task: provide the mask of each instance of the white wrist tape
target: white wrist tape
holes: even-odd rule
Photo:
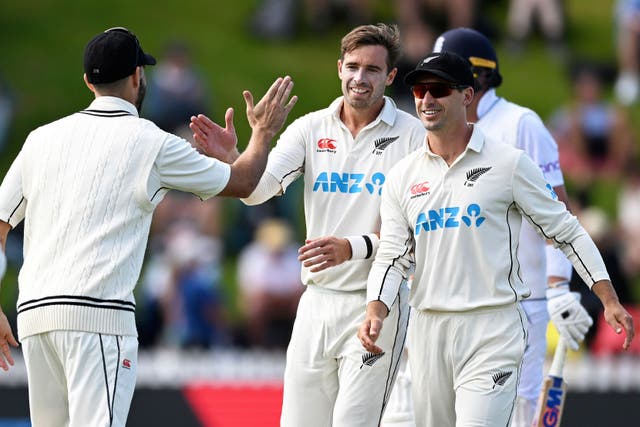
[[[555,248],[547,243],[546,248],[547,277],[552,276],[563,277],[570,281],[572,274],[573,266],[564,253],[559,249]]]
[[[379,244],[379,239],[377,235],[372,233],[372,234],[363,235],[359,236],[349,236],[345,237],[349,242],[351,247],[352,253],[351,260],[360,259],[367,259],[372,258],[376,254]]]

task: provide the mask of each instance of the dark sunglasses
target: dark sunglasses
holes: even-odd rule
[[[412,91],[415,98],[423,99],[427,92],[429,92],[433,98],[442,98],[451,95],[453,89],[462,89],[468,86],[466,86],[443,82],[432,82],[428,83],[424,83],[416,84],[412,86]]]

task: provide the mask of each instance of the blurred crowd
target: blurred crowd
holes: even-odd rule
[[[561,163],[574,211],[599,246],[621,299],[640,320],[640,192],[639,129],[631,120],[640,95],[640,0],[618,0],[611,15],[616,30],[611,44],[618,62],[608,63],[572,57],[566,30],[569,18],[560,0],[509,0],[504,23],[496,23],[480,13],[490,0],[394,0],[392,17],[400,26],[405,51],[396,80],[389,93],[401,108],[414,114],[414,101],[401,79],[431,50],[436,35],[449,28],[460,26],[476,28],[504,48],[505,55],[526,55],[528,43],[535,37],[545,42],[551,61],[563,61],[571,96],[545,119],[558,144]],[[216,198],[203,202],[191,195],[172,191],[157,208],[152,225],[146,260],[137,290],[140,347],[172,347],[206,349],[218,347],[286,348],[302,288],[297,250],[305,242],[302,221],[302,190],[300,186],[260,206],[247,207],[239,201]],[[169,42],[156,68],[149,70],[148,98],[141,115],[155,121],[161,128],[192,140],[187,124],[191,115],[201,113],[212,115],[216,106],[205,75],[199,71],[189,45],[181,41]],[[264,39],[279,40],[293,38],[305,31],[320,35],[339,23],[350,26],[378,19],[372,0],[262,0],[249,21],[250,33]],[[601,307],[575,273],[572,288],[582,293],[582,301],[596,321],[585,344],[594,354],[609,354],[621,347],[601,324]],[[0,79],[0,153],[4,148],[15,99],[8,83]],[[15,271],[21,263],[20,233],[12,233],[6,252]]]

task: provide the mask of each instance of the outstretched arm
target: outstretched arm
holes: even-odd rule
[[[224,129],[200,116],[192,119],[191,128],[195,135],[197,147],[206,155],[212,157],[219,157],[227,162],[233,160],[231,167],[231,175],[226,187],[218,194],[222,196],[245,197],[249,196],[256,187],[265,168],[271,141],[282,127],[289,113],[297,101],[297,96],[290,97],[294,82],[287,76],[275,81],[260,101],[254,105],[253,95],[248,91],[243,92],[246,105],[246,113],[252,132],[248,145],[244,152],[237,156],[236,143],[238,138],[231,138],[235,133],[233,126],[233,112],[228,110],[225,117],[226,125]]]

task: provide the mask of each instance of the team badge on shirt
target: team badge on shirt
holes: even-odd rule
[[[489,171],[492,167],[481,167],[479,168],[475,168],[470,170],[466,172],[466,180],[463,184],[468,187],[473,187],[476,181],[484,174]]]
[[[374,141],[374,145],[375,147],[372,152],[372,153],[377,155],[381,155],[384,149],[386,148],[392,143],[399,139],[399,135],[394,137],[385,137],[379,138]]]

